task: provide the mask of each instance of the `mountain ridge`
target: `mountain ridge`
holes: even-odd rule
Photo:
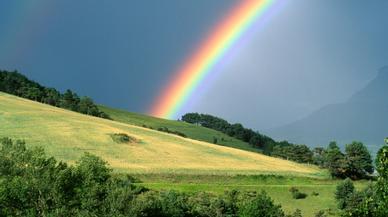
[[[372,80],[363,88],[354,94],[346,101],[342,103],[330,104],[322,107],[304,118],[295,121],[291,123],[277,128],[271,129],[265,132],[275,139],[282,138],[297,143],[301,143],[313,146],[326,146],[330,141],[334,140],[343,145],[356,140],[366,143],[372,152],[376,152],[379,146],[383,144],[383,139],[388,135],[388,100],[385,100],[388,90],[388,65],[380,69],[376,77]]]

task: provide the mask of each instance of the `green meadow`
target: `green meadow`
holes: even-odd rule
[[[259,150],[251,147],[248,143],[242,141],[231,137],[223,133],[207,128],[186,123],[186,122],[163,119],[140,114],[112,108],[105,106],[100,105],[99,109],[110,115],[111,118],[116,121],[133,125],[144,127],[152,128],[156,130],[159,128],[167,127],[170,131],[176,131],[184,133],[188,138],[190,138],[210,143],[213,143],[214,138],[218,139],[217,140],[217,144],[219,145],[231,147],[254,152],[259,152]]]
[[[276,203],[281,204],[285,212],[289,214],[293,213],[298,207],[302,212],[303,216],[314,216],[319,211],[323,209],[328,216],[339,216],[339,211],[334,196],[337,184],[341,181],[328,179],[317,179],[305,177],[280,176],[276,175],[187,175],[151,174],[139,174],[134,176],[142,182],[138,184],[152,189],[159,190],[175,190],[183,192],[199,192],[204,191],[216,194],[220,194],[226,191],[238,190],[247,191],[257,191],[255,192],[266,191]],[[308,196],[304,199],[294,199],[289,191],[290,187],[295,187]],[[368,181],[360,181],[355,183],[356,188],[361,189],[367,186]]]

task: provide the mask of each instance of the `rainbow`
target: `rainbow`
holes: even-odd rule
[[[151,115],[163,118],[172,119],[192,96],[194,92],[199,85],[207,76],[227,53],[231,48],[235,44],[241,39],[244,33],[253,25],[255,21],[261,18],[270,7],[274,4],[275,0],[244,0],[233,8],[216,28],[212,30],[208,37],[204,40],[196,51],[186,60],[183,66],[173,76],[166,88],[164,88],[151,107]]]

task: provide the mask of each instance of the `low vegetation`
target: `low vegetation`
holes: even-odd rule
[[[28,149],[22,141],[13,142],[9,139],[5,138],[0,140],[0,216],[155,216],[178,217],[204,216],[208,217],[219,216],[237,216],[252,217],[256,216],[281,217],[285,215],[280,205],[276,205],[266,193],[231,191],[221,195],[215,195],[203,192],[194,194],[181,193],[173,191],[155,191],[132,184],[129,177],[119,178],[112,176],[112,170],[108,167],[106,162],[95,156],[87,153],[74,165],[70,166],[63,162],[59,162],[54,158],[45,156],[43,149],[39,148]]]
[[[119,144],[126,143],[137,143],[138,141],[137,139],[128,135],[124,133],[113,133],[115,134],[111,134],[111,137],[113,141]]]
[[[47,104],[54,106],[89,115],[105,118],[110,118],[107,114],[99,110],[99,109],[92,99],[88,97],[80,97],[74,92],[70,90],[66,90],[66,92],[62,94],[57,90],[53,88],[48,88],[43,86],[38,83],[28,79],[27,77],[21,74],[16,71],[13,72],[3,71],[0,70],[0,91],[4,92],[28,99]]]
[[[291,187],[289,191],[291,192],[293,198],[296,199],[303,199],[307,197],[307,194],[305,193],[300,192],[299,189],[298,189],[295,187]]]
[[[185,138],[187,137],[184,133],[177,131],[173,131],[169,129],[166,127],[159,127],[157,130],[159,131],[168,133],[177,135]]]

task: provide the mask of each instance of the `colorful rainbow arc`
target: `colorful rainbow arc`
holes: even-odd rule
[[[276,0],[245,0],[234,8],[231,11],[215,29],[211,33],[203,42],[197,51],[187,60],[183,66],[173,77],[171,81],[152,106],[150,113],[155,116],[165,118],[172,119],[182,107],[190,98],[198,86],[211,71],[214,67],[225,55],[235,43],[237,43],[247,29],[266,12]]]

